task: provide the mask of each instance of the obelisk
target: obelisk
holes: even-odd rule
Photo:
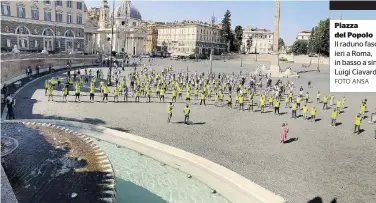
[[[275,7],[274,26],[273,45],[273,50],[271,64],[270,70],[271,72],[271,76],[274,77],[282,77],[282,74],[280,70],[279,63],[279,34],[280,14],[280,2],[279,0],[275,0]]]

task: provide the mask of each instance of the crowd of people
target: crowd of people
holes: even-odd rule
[[[173,71],[172,67],[166,68],[162,71],[158,72],[151,67],[145,67],[135,68],[126,76],[121,76],[121,69],[115,66],[112,71],[113,86],[109,87],[101,68],[95,71],[85,69],[83,75],[79,71],[74,71],[72,76],[70,71],[68,71],[65,83],[61,90],[64,101],[67,101],[67,96],[70,95],[70,91],[74,91],[75,101],[79,103],[82,89],[86,83],[89,90],[89,97],[90,101],[94,102],[96,93],[100,93],[101,101],[107,102],[111,93],[114,102],[119,102],[119,97],[122,96],[124,102],[128,102],[132,100],[135,102],[151,102],[156,99],[160,102],[165,102],[167,94],[172,94],[167,107],[168,118],[167,123],[171,121],[174,102],[185,100],[187,106],[183,110],[185,117],[185,123],[189,125],[189,115],[191,111],[189,107],[192,101],[197,101],[197,104],[206,106],[209,102],[217,107],[221,107],[225,106],[231,109],[235,108],[241,111],[246,111],[266,113],[272,111],[276,115],[281,115],[289,112],[279,112],[284,102],[284,107],[291,110],[291,118],[296,119],[300,117],[306,121],[316,122],[321,120],[318,116],[318,107],[325,111],[331,109],[331,120],[330,125],[336,127],[338,123],[338,119],[346,107],[346,97],[336,98],[333,94],[329,95],[323,95],[318,91],[314,97],[300,85],[298,92],[294,83],[288,80],[284,82],[278,80],[273,86],[271,78],[266,75],[259,75],[252,73],[245,73],[241,72],[237,74],[211,73],[199,73],[195,72],[190,74],[186,71]],[[354,121],[354,133],[361,133],[360,126],[366,116],[367,108],[367,98],[361,101],[359,114],[356,115]],[[46,94],[49,100],[53,100],[54,90],[62,85],[63,81],[62,76],[45,81]],[[375,118],[375,114],[371,114],[371,121],[374,122]],[[308,81],[308,88],[312,88],[312,83]],[[281,140],[283,144],[286,140]],[[286,128],[286,122],[283,127]]]

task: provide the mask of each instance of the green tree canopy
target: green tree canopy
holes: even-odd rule
[[[304,54],[303,55],[307,54],[308,46],[308,42],[305,40],[296,40],[292,46],[292,52],[296,55],[300,55]]]
[[[308,45],[308,52],[311,53],[318,53],[325,56],[329,56],[330,51],[329,50],[330,44],[329,40],[330,40],[329,30],[330,24],[330,19],[325,19],[327,20],[321,20],[318,24],[318,25],[313,28],[312,29]]]
[[[230,44],[230,47],[233,47],[231,46],[233,43],[234,37],[232,32],[231,29],[231,12],[228,10],[227,9],[224,15],[224,18],[222,20],[222,26],[221,35],[223,39],[225,42]]]
[[[241,50],[242,41],[243,35],[243,30],[242,26],[238,25],[235,28],[235,39],[234,44],[237,45],[237,50]]]

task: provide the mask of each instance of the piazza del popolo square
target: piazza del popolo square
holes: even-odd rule
[[[376,85],[376,73],[372,75],[376,60],[371,46],[376,45],[376,30],[369,23],[376,22],[374,14],[369,11],[356,11],[328,2],[259,1],[239,2],[205,2],[105,0],[90,1],[76,0],[40,0],[18,1],[1,1],[1,202],[12,203],[76,202],[161,203],[376,203]],[[353,67],[341,61],[366,61]],[[359,28],[344,28],[356,24]]]

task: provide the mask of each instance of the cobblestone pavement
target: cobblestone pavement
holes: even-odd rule
[[[305,202],[316,197],[320,197],[326,202],[330,202],[334,197],[339,202],[348,202],[367,203],[374,202],[376,194],[376,141],[373,137],[375,125],[368,124],[368,120],[363,122],[361,126],[365,131],[359,135],[353,133],[354,119],[360,108],[360,100],[368,98],[368,109],[373,110],[376,106],[376,95],[359,93],[335,94],[337,99],[346,96],[348,109],[336,119],[342,124],[335,128],[330,126],[330,120],[331,110],[322,111],[322,104],[310,103],[309,107],[316,105],[318,109],[317,117],[322,120],[315,123],[306,121],[301,118],[291,119],[291,110],[282,108],[284,115],[276,116],[272,112],[268,113],[241,111],[224,107],[215,107],[212,102],[207,106],[191,105],[191,118],[193,125],[182,125],[184,101],[179,101],[175,105],[172,118],[173,125],[166,124],[167,115],[166,110],[166,103],[159,103],[155,97],[153,103],[142,103],[146,100],[141,98],[141,103],[115,103],[89,102],[87,91],[81,103],[48,102],[43,89],[43,81],[39,81],[32,86],[25,88],[18,96],[18,102],[15,115],[19,118],[49,118],[71,120],[88,122],[124,131],[141,136],[185,150],[206,158],[224,166],[248,178],[258,184],[280,195],[290,202]],[[314,71],[301,74],[300,78],[292,79],[297,88],[301,85],[315,98],[316,92],[321,90],[321,96],[329,93],[329,68],[323,65],[321,73]],[[213,61],[213,71],[233,73],[242,70],[254,70],[261,62],[243,61],[244,68],[240,68],[240,61]],[[150,62],[159,65],[157,70],[172,64],[174,69],[184,69],[188,67],[189,71],[209,71],[209,61],[204,61],[195,63],[165,60],[154,60]],[[290,129],[289,138],[298,138],[298,140],[285,145],[279,144],[279,129],[282,122],[288,122]],[[282,68],[289,66],[295,71],[302,71],[299,64],[283,64]],[[311,80],[314,88],[307,88],[307,80]],[[56,95],[55,100],[60,101],[61,97]],[[311,67],[307,69],[315,71],[316,67]],[[95,100],[100,100],[98,93]],[[60,96],[60,91],[54,93]],[[166,101],[170,100],[169,94]],[[72,95],[69,100],[74,100]],[[193,101],[196,105],[199,101]]]

